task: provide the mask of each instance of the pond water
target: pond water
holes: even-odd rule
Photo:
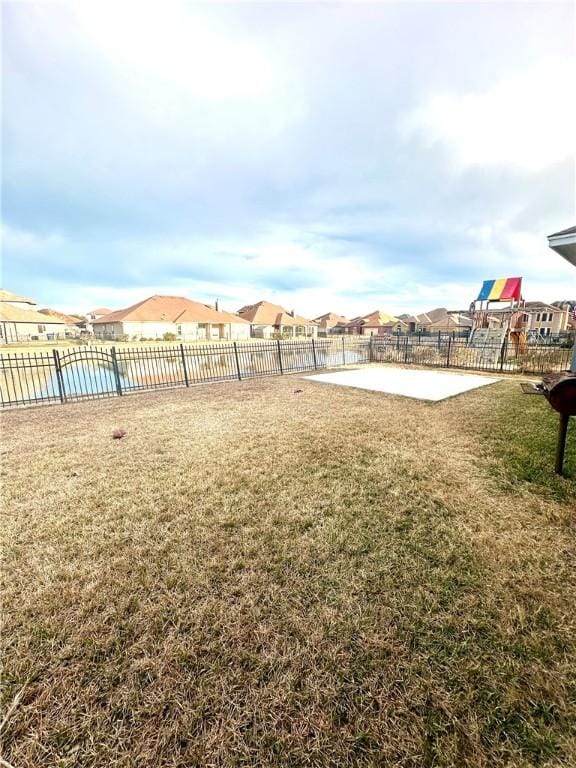
[[[72,396],[90,395],[112,393],[116,391],[116,383],[113,371],[104,364],[97,362],[87,362],[83,363],[76,363],[65,366],[62,370],[62,377],[66,394]],[[55,372],[42,390],[36,393],[36,397],[59,397],[59,390],[57,377]],[[120,373],[120,385],[126,389],[129,385],[129,380]]]

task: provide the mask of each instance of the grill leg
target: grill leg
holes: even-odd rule
[[[566,414],[561,414],[560,417],[558,437],[556,454],[555,471],[558,475],[563,475],[563,465],[568,424],[570,416]]]

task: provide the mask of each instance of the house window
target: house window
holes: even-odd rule
[[[40,324],[36,327],[38,328],[38,333],[44,333],[46,329],[45,326],[45,325]]]
[[[181,325],[177,325],[177,335],[180,336],[182,335],[182,327]]]
[[[536,321],[539,322],[540,320],[540,314],[539,312],[536,316]]]

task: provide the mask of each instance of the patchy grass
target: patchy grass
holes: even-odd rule
[[[543,399],[522,395],[516,383],[506,382],[432,404],[285,377],[225,384],[4,414],[4,553],[5,607],[3,700],[9,715],[3,727],[4,759],[16,767],[55,767],[330,766],[517,768],[576,765],[575,480],[555,478],[552,473],[556,420]],[[574,433],[566,463],[574,474]],[[122,441],[110,438],[117,426],[128,432]]]
[[[520,397],[516,388],[507,387],[485,412],[481,421],[477,418],[465,424],[471,439],[478,438],[482,456],[491,466],[503,487],[510,491],[526,489],[555,499],[576,502],[576,483],[567,481],[550,471],[554,464],[559,423],[559,416],[547,403],[544,397],[532,396]],[[564,477],[576,480],[576,419],[569,420],[564,467]]]

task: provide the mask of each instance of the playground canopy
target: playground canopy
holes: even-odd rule
[[[504,278],[484,281],[476,301],[492,301],[497,302],[502,301],[521,300],[521,289],[522,277],[511,277],[509,278]]]

